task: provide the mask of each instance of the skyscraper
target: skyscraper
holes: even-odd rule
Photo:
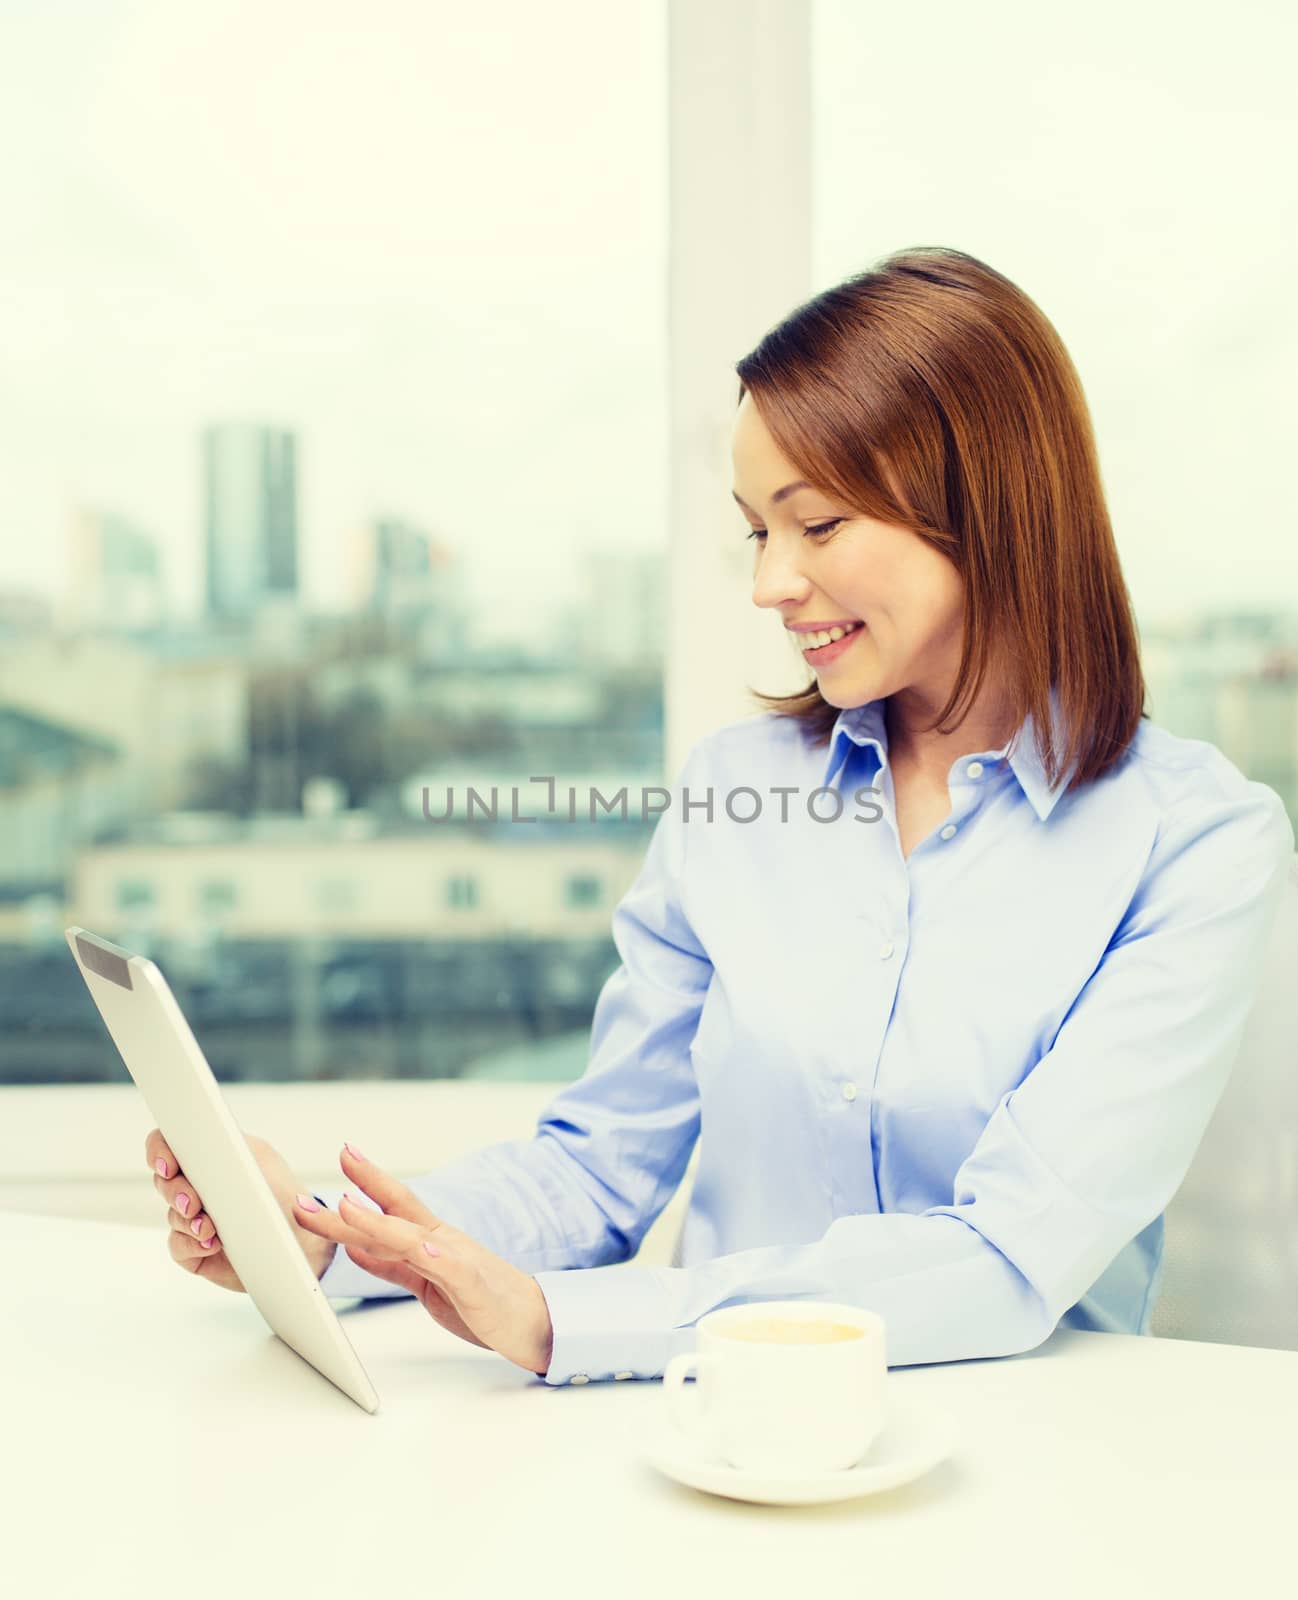
[[[465,592],[462,565],[445,542],[397,515],[380,515],[355,531],[351,543],[351,600],[356,610],[384,616],[419,644],[421,659],[430,660],[461,658],[468,648],[469,603]]]
[[[206,611],[211,620],[243,622],[251,620],[265,599],[296,599],[298,585],[297,540],[296,438],[291,432],[250,424],[229,423],[207,427],[203,436],[206,580]]]
[[[660,551],[589,544],[580,559],[581,599],[559,608],[550,629],[554,650],[568,659],[594,666],[652,669],[662,664],[666,633],[666,563]]]
[[[81,508],[74,513],[69,529],[65,585],[61,611],[62,620],[71,627],[123,632],[156,628],[163,622],[166,609],[161,560],[155,539],[127,519],[112,512]]]

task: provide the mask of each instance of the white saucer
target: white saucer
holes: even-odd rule
[[[836,1472],[788,1476],[741,1470],[710,1456],[671,1423],[662,1417],[647,1441],[646,1456],[653,1466],[681,1484],[733,1499],[774,1505],[800,1505],[844,1500],[898,1486],[916,1478],[951,1455],[956,1439],[954,1424],[946,1412],[916,1398],[890,1397],[888,1421],[859,1464]]]

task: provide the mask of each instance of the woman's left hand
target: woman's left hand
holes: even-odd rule
[[[340,1164],[351,1181],[382,1208],[379,1212],[343,1197],[337,1213],[304,1205],[299,1195],[293,1217],[302,1228],[340,1244],[362,1269],[411,1292],[439,1324],[469,1342],[493,1350],[527,1370],[544,1375],[551,1363],[553,1332],[548,1306],[536,1280],[430,1212],[404,1184],[345,1146]]]

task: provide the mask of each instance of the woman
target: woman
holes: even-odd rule
[[[1146,717],[1137,635],[1113,540],[1082,388],[1056,332],[1032,301],[999,273],[956,250],[905,251],[799,307],[744,359],[732,444],[736,498],[751,526],[754,603],[778,614],[813,681],[697,742],[612,928],[622,961],[598,997],[587,1073],[553,1097],[532,1139],[502,1141],[404,1185],[346,1147],[342,1171],[373,1202],[317,1207],[262,1141],[257,1153],[330,1296],[417,1294],[438,1323],[554,1382],[659,1376],[706,1311],[748,1300],[802,1298],[864,1304],[884,1314],[890,1365],[1002,1355],[1034,1348],[1058,1325],[1146,1332],[1159,1279],[1163,1210],[1179,1185],[1229,1074],[1295,840],[1280,800],[1205,742],[1175,737]],[[157,1129],[146,1147],[170,1211],[172,1255],[190,1271],[239,1287]],[[678,1185],[705,1126],[678,1267],[624,1266]]]

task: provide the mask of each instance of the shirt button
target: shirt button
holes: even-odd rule
[[[983,774],[984,768],[983,764],[975,760],[969,764],[966,770],[968,778],[977,779]]]
[[[894,945],[892,941],[886,941],[881,947],[879,953],[880,959],[888,960],[894,952]]]
[[[849,1082],[843,1083],[842,1090],[842,1095],[845,1100],[852,1101],[857,1097],[857,1088],[854,1082]]]
[[[954,836],[957,830],[955,824],[948,824],[941,829],[940,836],[943,840],[948,840]]]
[[[616,1380],[625,1380],[633,1378],[634,1374],[630,1371],[623,1371],[615,1374],[614,1376]]]
[[[574,1385],[585,1384],[590,1381],[588,1375],[583,1373],[579,1373],[574,1375],[570,1378],[569,1382]]]

